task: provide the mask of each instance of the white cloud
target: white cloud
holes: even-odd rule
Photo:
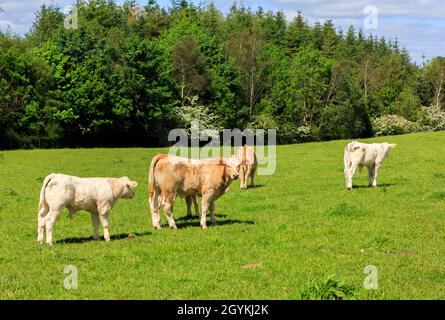
[[[347,0],[270,0],[278,7],[285,7],[289,9],[300,10],[312,16],[325,17],[361,17],[363,14],[363,8],[370,5],[377,7],[381,16],[401,16],[421,18],[445,18],[445,7],[442,0],[353,0],[355,1]]]
[[[17,0],[13,1],[7,0],[0,0],[0,6],[3,10],[0,14],[0,29],[9,27],[15,34],[23,35],[28,32],[34,21],[36,12],[38,11],[42,4],[50,5],[53,4],[62,8],[65,6],[74,2],[74,0]]]
[[[423,54],[428,59],[440,55],[445,56],[445,6],[443,0],[336,0],[270,0],[267,7],[274,10],[283,10],[289,20],[293,19],[300,11],[305,19],[311,24],[317,21],[323,22],[330,18],[335,25],[345,30],[352,24],[355,28],[364,28],[364,21],[368,14],[363,12],[364,8],[371,5],[376,7],[378,11],[378,30],[368,31],[378,36],[383,36],[393,40],[397,38],[401,46],[405,47],[410,53],[414,61],[421,62]]]

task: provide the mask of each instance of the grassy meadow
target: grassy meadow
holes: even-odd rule
[[[147,198],[147,171],[152,156],[168,149],[95,149],[0,151],[0,299],[295,299],[321,297],[317,292],[339,287],[347,299],[445,299],[445,131],[361,140],[365,142],[388,141],[399,145],[384,162],[379,172],[377,188],[368,188],[367,171],[355,174],[353,191],[346,190],[343,174],[343,149],[347,141],[339,141],[277,146],[277,169],[273,176],[256,176],[257,188],[240,191],[238,180],[216,204],[217,225],[201,231],[198,219],[186,220],[185,200],[177,198],[174,210],[178,230],[170,230],[162,213],[163,230],[152,230]],[[42,179],[52,171],[80,176],[127,176],[139,182],[134,200],[119,200],[110,217],[111,242],[93,241],[90,214],[81,211],[71,220],[64,212],[55,225],[54,237],[55,243],[52,247],[37,244],[37,208]],[[378,273],[378,290],[363,289],[364,268],[369,265],[377,266]],[[66,265],[75,265],[78,271],[78,289],[66,290],[63,284]]]

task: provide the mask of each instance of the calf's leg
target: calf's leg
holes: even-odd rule
[[[98,240],[99,239],[99,235],[98,230],[100,222],[99,214],[96,212],[92,212],[91,214],[90,212],[91,218],[93,229],[93,238],[94,240]]]
[[[206,216],[210,209],[212,201],[213,201],[212,197],[209,195],[203,195],[202,198],[202,211],[200,224],[202,229],[206,229],[207,228],[206,221]]]
[[[256,170],[256,165],[252,165],[252,167],[250,175],[251,182],[250,185],[251,187],[255,187],[254,178]]]
[[[239,171],[240,185],[240,189],[244,189],[245,188],[244,186],[246,177],[245,174],[245,170],[244,165],[241,165]]]
[[[173,216],[173,210],[174,196],[166,196],[164,202],[164,211],[166,215],[168,223],[170,228],[175,229],[177,229]]]
[[[367,167],[368,171],[369,182],[368,186],[372,186],[375,174],[375,165],[372,165]]]
[[[193,196],[188,196],[186,197],[187,213],[187,217],[190,218],[192,217],[191,207],[192,205],[192,197],[195,197]]]
[[[40,208],[38,214],[38,232],[37,241],[39,244],[43,244],[44,242],[44,236],[46,220],[46,215],[48,214],[49,208],[45,207],[44,208]]]
[[[108,203],[98,204],[97,210],[100,222],[101,223],[103,228],[104,238],[106,241],[110,241],[109,224],[109,213],[111,209],[110,205]]]
[[[210,204],[209,211],[210,209],[211,221],[211,225],[216,225],[215,208],[215,201],[212,201]]]
[[[194,216],[197,217],[199,217],[200,214],[199,209],[198,196],[194,195],[192,199],[193,199],[195,214]]]
[[[376,187],[377,185],[376,179],[377,179],[378,170],[380,166],[380,164],[376,164],[374,168],[374,172],[372,182],[372,187]]]
[[[53,231],[54,225],[63,208],[50,208],[49,212],[46,216],[45,222],[46,226],[46,242],[49,246],[53,244]]]
[[[251,167],[250,165],[246,165],[246,169],[244,183],[244,189],[247,189],[247,181],[251,175]]]
[[[199,217],[199,207],[198,200],[196,195],[191,195],[186,197],[187,211],[187,217],[190,218],[192,217],[192,211],[191,209],[192,203],[193,201],[194,209],[194,217]]]
[[[242,166],[242,164],[239,170],[239,174],[240,186],[240,190],[244,189],[243,188],[243,182],[244,174]]]
[[[355,172],[357,167],[357,163],[352,163],[350,167],[347,169],[345,169],[346,183],[347,190],[348,189],[352,189],[352,184],[353,176]]]
[[[109,242],[111,240],[108,225],[109,227],[108,212],[99,212],[99,218],[103,228],[104,237],[105,241]]]
[[[150,206],[152,218],[152,224],[155,229],[161,229],[160,222],[160,212],[159,212],[161,204],[161,195],[157,192],[156,191],[152,199],[150,199]]]
[[[350,176],[350,167],[348,166],[349,167],[345,167],[344,172],[344,174],[346,182],[346,188],[348,189],[352,189],[352,178]]]

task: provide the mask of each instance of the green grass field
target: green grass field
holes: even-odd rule
[[[274,176],[257,176],[257,188],[240,191],[238,181],[233,184],[229,192],[216,202],[217,226],[201,230],[197,219],[185,220],[185,200],[177,199],[174,209],[178,230],[169,229],[163,214],[163,230],[152,230],[149,213],[147,191],[147,170],[152,156],[168,149],[104,149],[0,151],[0,299],[297,299],[314,293],[330,277],[341,282],[348,288],[347,299],[445,299],[445,132],[388,137],[368,140],[396,142],[398,146],[384,162],[380,170],[377,189],[367,188],[367,172],[356,173],[353,191],[346,190],[343,174],[343,152],[345,141],[279,146],[277,150],[277,169]],[[52,171],[81,176],[128,176],[140,182],[135,199],[119,201],[112,213],[110,221],[111,243],[91,240],[92,229],[89,213],[81,212],[71,220],[63,213],[55,226],[55,243],[53,247],[38,245],[36,241],[38,196],[43,178]],[[63,285],[65,265],[75,265],[78,270],[78,290],[66,290]],[[378,290],[365,290],[362,285],[366,275],[362,271],[369,264],[378,268]]]

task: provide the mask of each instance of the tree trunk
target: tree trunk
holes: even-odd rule
[[[250,85],[250,89],[249,106],[249,113],[250,119],[252,116],[253,109],[254,97],[254,70],[252,70],[251,74]]]
[[[185,104],[185,78],[184,67],[182,63],[181,66],[181,102],[183,107]]]
[[[364,98],[365,108],[367,108],[368,104],[368,68],[369,62],[367,59],[365,63],[364,80]]]
[[[444,73],[443,70],[440,74],[438,81],[437,80],[435,91],[436,91],[435,98],[436,102],[436,106],[440,106],[442,90],[444,79]]]
[[[256,50],[255,43],[253,44],[252,55],[252,65],[250,79],[250,84],[249,103],[249,115],[251,119],[253,112],[254,97],[255,91],[255,85],[254,81],[255,73],[255,48]]]

